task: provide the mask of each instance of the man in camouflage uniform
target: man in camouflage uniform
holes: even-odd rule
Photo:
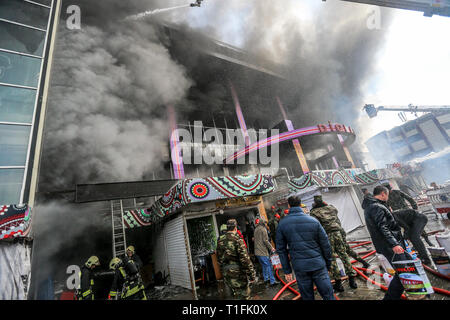
[[[340,258],[344,265],[345,271],[349,279],[349,284],[351,288],[356,289],[357,285],[355,280],[356,274],[352,267],[349,256],[346,251],[346,243],[345,238],[342,237],[342,228],[338,216],[338,211],[334,206],[326,204],[322,199],[322,196],[314,196],[314,202],[312,210],[310,211],[310,215],[318,220],[325,230],[328,236],[333,255],[333,259],[330,270],[331,278],[335,280],[335,283],[333,287],[336,292],[343,292],[344,290],[342,284],[340,272],[336,262],[336,255]]]
[[[347,255],[353,258],[359,262],[362,263],[363,267],[367,269],[368,268],[370,267],[370,264],[368,263],[358,255],[358,253],[353,250],[349,245],[347,242],[346,238],[346,234],[345,230],[341,227],[340,233],[344,242]]]
[[[256,278],[256,273],[247,251],[244,241],[241,238],[237,233],[237,222],[234,218],[227,221],[227,233],[219,238],[216,250],[218,260],[221,266],[222,272],[225,282],[230,288],[235,298],[249,300],[250,298],[250,283],[254,282]]]

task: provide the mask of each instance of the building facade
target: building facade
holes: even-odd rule
[[[0,5],[0,174],[0,204],[18,204],[25,203],[32,205],[34,201],[34,194],[37,178],[47,96],[48,82],[50,74],[52,50],[60,7],[60,0],[1,0]]]
[[[388,131],[384,131],[374,136],[367,141],[366,144],[372,156],[379,167],[383,167],[387,164],[397,162],[404,162],[428,155],[433,152],[438,153],[450,146],[450,111],[433,114],[429,113],[414,120],[409,121]]]

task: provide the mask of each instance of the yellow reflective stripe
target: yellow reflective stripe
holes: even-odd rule
[[[91,279],[90,284],[93,285],[94,285],[94,281],[95,280]]]
[[[91,289],[90,289],[86,291],[81,295],[84,297],[85,297],[93,292],[92,291]]]
[[[110,295],[111,297],[115,297],[117,294],[117,292],[115,291],[110,291]]]
[[[138,285],[139,286],[136,286],[131,289],[127,290],[125,297],[128,297],[135,294],[140,291],[142,287]]]
[[[126,274],[124,268],[122,267],[120,267],[119,270],[121,273],[124,279],[125,277],[126,279]]]

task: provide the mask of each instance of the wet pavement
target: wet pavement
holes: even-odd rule
[[[356,279],[358,285],[358,289],[351,289],[348,284],[348,280],[344,280],[343,284],[345,292],[335,294],[339,300],[381,300],[384,296],[384,291],[359,276]],[[156,287],[147,293],[150,300],[192,300],[193,296],[190,290],[174,286],[166,286],[162,287]],[[219,280],[207,287],[197,288],[198,300],[231,300],[231,290],[224,284],[223,280]],[[283,286],[281,283],[275,286],[268,286],[260,281],[252,286],[252,300],[272,300]],[[442,289],[450,290],[450,282],[446,280],[439,278],[427,272],[430,281],[434,287],[438,287]],[[428,298],[422,296],[418,297],[412,296],[407,297],[411,300],[423,299],[436,300],[450,300],[450,297],[435,293]],[[291,300],[297,296],[288,289],[277,300]],[[372,275],[370,278],[386,286],[384,280]],[[370,263],[372,267],[378,266],[377,258]],[[315,300],[321,300],[320,295],[316,292]],[[298,291],[298,287],[295,283],[292,288]],[[284,279],[282,270],[279,275]],[[355,266],[359,266],[358,262]]]

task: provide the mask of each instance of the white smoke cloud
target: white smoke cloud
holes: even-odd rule
[[[137,25],[122,25],[120,29],[104,31],[96,27],[86,26],[79,31],[60,30],[57,43],[49,101],[44,152],[44,175],[45,189],[60,187],[73,187],[73,183],[91,183],[97,181],[116,181],[139,180],[148,172],[160,166],[162,159],[162,150],[167,142],[168,132],[164,106],[181,100],[192,83],[186,75],[184,68],[171,59],[167,49],[158,41],[154,28],[146,24]]]

